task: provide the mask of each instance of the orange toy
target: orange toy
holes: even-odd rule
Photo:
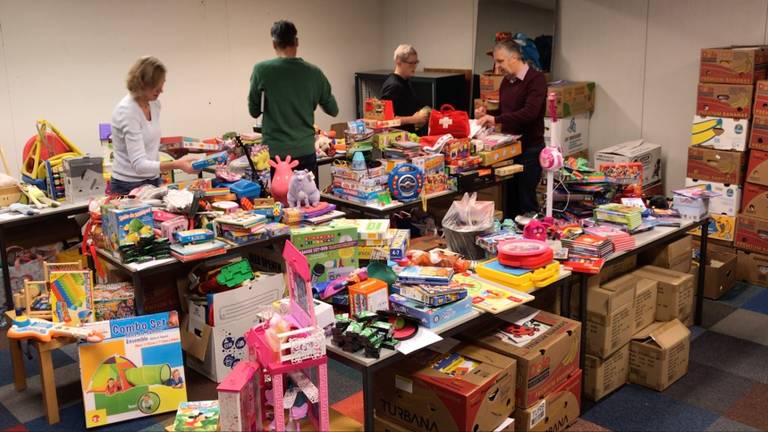
[[[407,250],[406,257],[409,261],[411,265],[441,267],[452,267],[456,273],[461,273],[467,271],[472,267],[472,262],[461,258],[458,254],[441,249],[435,249],[429,252],[420,250]]]

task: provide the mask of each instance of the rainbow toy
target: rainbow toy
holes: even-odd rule
[[[71,272],[50,272],[50,298],[51,308],[54,322],[65,322],[72,325],[79,325],[83,322],[91,321],[93,317],[92,310],[91,271],[79,271]]]

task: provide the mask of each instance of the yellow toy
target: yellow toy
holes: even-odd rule
[[[53,165],[60,165],[64,158],[83,156],[83,152],[67,138],[54,126],[46,120],[38,120],[36,124],[37,134],[29,139],[26,143],[23,152],[23,163],[22,172],[23,176],[31,180],[44,180],[47,176],[44,161],[48,160]]]
[[[28,199],[30,204],[35,206],[38,209],[49,207],[59,207],[60,203],[47,197],[44,192],[40,190],[37,186],[29,184],[24,183],[20,183],[19,186],[22,192]]]
[[[254,160],[258,171],[262,171],[269,170],[269,162],[270,158],[268,149],[264,149],[256,153]]]

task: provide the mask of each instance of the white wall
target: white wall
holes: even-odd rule
[[[35,120],[47,118],[84,151],[99,154],[97,125],[108,121],[114,106],[125,93],[124,78],[131,63],[140,55],[154,54],[165,63],[169,71],[163,96],[162,128],[165,135],[212,136],[229,130],[248,131],[253,122],[247,111],[247,94],[251,69],[254,63],[274,56],[269,35],[270,24],[281,18],[293,20],[299,29],[299,55],[320,67],[328,76],[340,106],[338,119],[345,120],[354,116],[354,71],[386,66],[379,58],[382,25],[380,18],[381,2],[374,0],[309,2],[300,0],[260,1],[236,0],[169,0],[147,1],[94,0],[28,1],[0,0],[0,143],[6,151],[13,175],[18,174],[23,143],[35,133]],[[320,113],[316,118],[319,125],[327,127],[333,120]]]
[[[597,85],[596,109],[592,119],[590,134],[590,152],[624,141],[641,137],[662,145],[665,160],[666,191],[682,186],[685,176],[691,120],[694,114],[700,48],[736,44],[767,43],[766,30],[768,26],[768,0],[742,0],[725,2],[714,0],[561,0],[558,17],[554,64],[556,79],[593,80]]]
[[[509,31],[513,33],[522,32],[534,39],[541,35],[554,35],[555,13],[554,9],[547,9],[515,1],[503,0],[480,0],[478,7],[477,32],[476,40],[478,41],[474,57],[474,70],[479,73],[492,68],[492,58],[485,53],[493,47],[496,32],[503,31]]]

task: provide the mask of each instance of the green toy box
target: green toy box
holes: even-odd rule
[[[118,208],[107,205],[102,207],[102,229],[104,234],[106,246],[116,252],[121,244],[132,244],[137,243],[142,236],[154,235],[153,229],[154,221],[151,207],[147,205],[142,205],[130,208]]]
[[[358,232],[356,226],[333,227],[327,226],[298,228],[291,230],[291,241],[308,259],[310,267],[312,282],[321,282],[345,276],[358,267],[359,263],[358,249]]]

